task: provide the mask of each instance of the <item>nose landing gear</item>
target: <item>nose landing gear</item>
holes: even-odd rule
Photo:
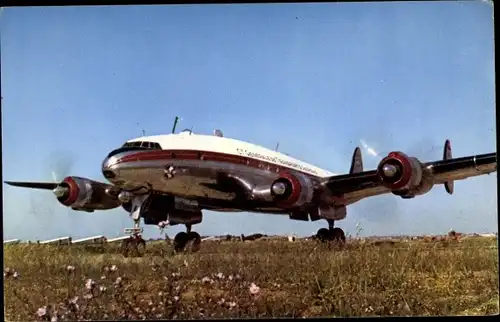
[[[146,243],[141,235],[143,230],[140,226],[140,221],[141,211],[148,205],[145,205],[148,195],[142,195],[133,198],[131,207],[130,216],[134,221],[134,228],[127,228],[124,230],[125,234],[129,234],[131,236],[123,241],[121,247],[121,251],[124,257],[128,257],[131,253],[137,257],[142,257],[145,252]]]

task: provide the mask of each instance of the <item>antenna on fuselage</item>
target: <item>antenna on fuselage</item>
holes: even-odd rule
[[[275,149],[275,151],[278,151],[279,146],[279,142],[277,142]]]
[[[222,137],[223,137],[223,134],[221,130],[219,129],[215,129],[213,132],[213,136]]]
[[[176,133],[175,132],[176,127],[179,120],[179,118],[180,117],[176,116],[174,122],[174,124],[172,130],[172,134]]]

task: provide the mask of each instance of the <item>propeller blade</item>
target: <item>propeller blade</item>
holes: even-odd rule
[[[13,186],[38,189],[53,190],[58,187],[59,183],[50,183],[44,182],[46,183],[40,182],[23,182],[3,181],[6,183],[12,186]]]

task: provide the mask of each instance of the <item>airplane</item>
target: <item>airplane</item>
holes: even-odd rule
[[[106,210],[121,207],[127,211],[134,222],[134,228],[124,230],[131,237],[124,241],[124,252],[146,244],[141,235],[140,218],[147,225],[156,225],[161,228],[181,224],[186,226],[186,232],[181,232],[176,235],[173,242],[175,251],[183,251],[189,242],[199,246],[201,239],[199,234],[191,230],[192,226],[202,222],[202,210],[224,212],[248,212],[287,215],[293,220],[309,221],[326,220],[329,228],[320,228],[315,237],[324,242],[345,243],[346,238],[343,229],[334,226],[335,222],[346,218],[348,206],[365,198],[388,193],[407,199],[428,193],[435,185],[442,185],[450,195],[454,193],[454,181],[496,172],[496,152],[457,158],[453,158],[450,140],[445,141],[442,160],[425,162],[399,151],[391,152],[380,161],[376,169],[364,171],[361,148],[356,147],[352,156],[350,169],[347,174],[335,174],[276,151],[246,142],[224,137],[219,129],[211,135],[194,134],[190,129],[179,133],[139,137],[126,141],[122,146],[111,151],[102,162],[102,173],[110,183],[99,182],[81,177],[69,176],[59,183],[5,181],[9,185],[21,187],[52,190],[60,203],[77,211]]]

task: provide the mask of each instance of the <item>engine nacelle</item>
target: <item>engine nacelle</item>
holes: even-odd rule
[[[59,202],[65,206],[70,207],[76,210],[83,210],[87,211],[94,210],[105,210],[115,208],[121,205],[121,202],[116,198],[106,192],[106,189],[112,186],[85,178],[71,176],[66,178],[53,190]]]
[[[271,184],[270,191],[272,199],[281,205],[288,208],[300,207],[312,201],[314,193],[314,186],[312,181],[304,175],[296,175],[286,172],[279,175],[279,177]]]
[[[411,198],[415,196],[424,194],[430,191],[434,184],[432,177],[417,158],[413,157],[409,157],[405,154],[401,152],[392,152],[380,162],[377,168],[377,175],[385,187],[392,190],[393,193],[404,198]]]

